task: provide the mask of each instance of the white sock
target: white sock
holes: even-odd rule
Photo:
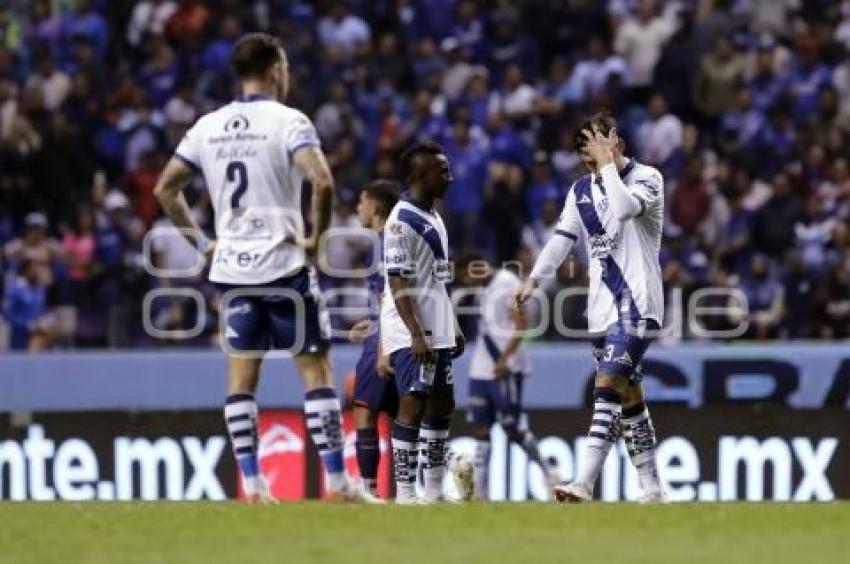
[[[658,472],[656,460],[656,437],[649,411],[644,402],[623,411],[622,425],[624,438],[631,461],[637,471],[640,485],[644,495],[657,495],[663,491]]]
[[[474,491],[473,495],[474,499],[485,500],[489,498],[488,489],[488,479],[491,444],[489,440],[477,440],[475,445],[474,468]]]
[[[342,434],[342,423],[339,400],[333,388],[317,388],[306,392],[304,407],[307,428],[319,453],[325,472],[327,489],[331,492],[340,492],[346,487],[348,480],[345,472],[343,455],[344,441]]]
[[[592,492],[610,450],[619,436],[621,405],[620,395],[615,391],[609,388],[601,388],[594,391],[594,412],[582,463],[575,481]]]
[[[224,417],[235,457],[242,477],[244,490],[247,495],[253,495],[258,489],[260,474],[258,455],[257,435],[258,413],[256,404],[253,394],[245,393],[237,393],[227,397],[224,409]]]
[[[435,501],[441,499],[443,494],[443,483],[446,471],[446,444],[449,434],[449,419],[427,419],[423,421],[419,434],[423,460],[424,500],[429,501]]]
[[[418,465],[418,453],[419,429],[396,421],[393,425],[392,436],[393,461],[396,485],[396,502],[413,502],[417,497],[415,485]]]

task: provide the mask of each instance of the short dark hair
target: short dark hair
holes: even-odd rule
[[[380,215],[385,218],[389,215],[391,211],[398,201],[400,192],[400,186],[396,181],[383,179],[379,179],[373,181],[364,187],[363,190],[367,195],[378,203],[380,207]]]
[[[423,140],[414,143],[405,150],[400,157],[402,176],[405,181],[408,181],[413,171],[414,162],[417,156],[422,155],[440,155],[444,154],[443,148],[436,142],[428,140]]]
[[[601,134],[607,136],[611,130],[617,128],[616,120],[611,112],[607,110],[602,110],[591,115],[584,119],[574,134],[574,148],[576,152],[582,152],[588,140],[583,133],[586,130],[592,130],[595,126]]]
[[[233,71],[240,79],[253,78],[259,77],[266,73],[270,67],[281,61],[282,44],[279,39],[268,34],[256,32],[244,35],[236,44],[233,49],[230,60],[230,64]]]

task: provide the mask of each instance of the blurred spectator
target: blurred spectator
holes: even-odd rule
[[[743,78],[745,69],[745,63],[741,55],[736,52],[731,40],[728,36],[721,36],[716,39],[713,51],[703,59],[694,87],[695,105],[707,117],[714,118],[731,107],[734,99],[735,88]]]
[[[443,40],[440,46],[446,61],[446,68],[443,74],[441,89],[446,98],[451,101],[460,97],[474,73],[474,67],[468,60],[467,54],[457,39],[450,37]]]
[[[105,57],[108,49],[109,33],[107,20],[95,10],[91,0],[74,0],[74,8],[65,15],[61,24],[61,32],[68,46],[73,38],[79,35],[88,37],[92,42],[101,58]]]
[[[672,187],[669,207],[670,219],[687,236],[695,235],[698,229],[707,216],[710,210],[710,193],[707,183],[703,177],[703,162],[697,158],[692,158],[688,163],[685,172]]]
[[[663,169],[668,162],[681,147],[683,140],[683,126],[679,118],[669,112],[666,102],[662,95],[656,93],[652,95],[649,101],[649,119],[639,126],[636,137],[638,145],[639,158],[646,163]]]
[[[770,271],[770,264],[764,255],[755,255],[752,260],[750,271],[741,279],[740,287],[748,299],[748,310],[747,319],[749,323],[749,329],[747,335],[758,340],[763,340],[775,337],[780,323],[783,311],[784,297],[784,288]]]
[[[69,93],[71,86],[71,78],[57,67],[52,57],[46,53],[41,53],[37,58],[37,72],[31,75],[26,84],[26,89],[39,91],[45,108],[50,111],[56,110],[62,105]]]
[[[42,212],[30,212],[24,220],[25,229],[23,237],[11,241],[5,246],[4,253],[6,258],[13,266],[27,262],[34,271],[41,283],[46,287],[53,283],[53,268],[64,259],[64,251],[58,242],[48,236],[48,219]]]
[[[454,181],[451,188],[443,200],[446,212],[445,216],[450,238],[458,250],[472,248],[481,243],[481,233],[479,229],[484,189],[487,178],[488,155],[485,149],[471,139],[470,132],[470,123],[460,117],[452,124],[451,135],[443,147],[450,162]]]
[[[566,196],[562,186],[553,176],[549,156],[545,151],[537,151],[534,156],[530,179],[526,192],[526,202],[527,218],[532,222],[536,222],[541,215],[541,210],[544,202],[549,201],[563,202]]]
[[[45,349],[49,345],[50,323],[49,319],[45,318],[46,308],[46,293],[44,281],[40,278],[39,267],[31,261],[25,260],[20,265],[19,274],[8,283],[5,290],[2,306],[3,315],[10,327],[10,349],[15,350],[31,350],[36,351]]]
[[[333,1],[329,9],[328,15],[320,20],[318,27],[318,35],[322,44],[326,46],[335,46],[341,48],[348,56],[362,53],[366,50],[371,39],[371,33],[369,27],[365,21],[349,12],[347,1]]]
[[[773,193],[769,200],[757,211],[753,225],[753,239],[757,249],[773,257],[780,255],[793,246],[795,238],[794,227],[801,215],[801,207],[798,197],[792,193],[788,177],[784,174],[777,174],[772,181]]]
[[[177,3],[170,0],[143,0],[135,2],[126,30],[126,40],[133,47],[139,47],[145,37],[152,35],[157,36],[162,35],[166,24],[177,9]]]
[[[611,54],[605,43],[598,37],[592,37],[589,41],[585,54],[575,65],[568,81],[556,92],[556,98],[569,103],[582,103],[590,100],[602,92],[612,80],[618,80],[621,84],[628,81],[629,67],[625,60],[618,55]]]
[[[639,0],[638,5],[637,16],[628,18],[618,27],[614,40],[614,48],[617,53],[624,57],[630,69],[628,85],[632,87],[639,88],[644,88],[650,85],[656,65],[661,55],[662,47],[673,35],[677,28],[676,17],[672,10],[668,10],[664,17],[657,15],[655,0]],[[667,5],[674,9],[673,3]]]

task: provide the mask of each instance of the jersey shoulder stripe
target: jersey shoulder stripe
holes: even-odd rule
[[[441,243],[439,234],[436,228],[432,225],[430,221],[418,213],[408,208],[403,207],[398,210],[397,220],[406,224],[425,241],[431,250],[435,258],[439,260],[445,260],[446,255]]]
[[[587,175],[578,180],[575,185],[576,205],[580,216],[585,228],[590,236],[605,235],[605,230],[596,211],[591,188],[592,184],[591,176]]]

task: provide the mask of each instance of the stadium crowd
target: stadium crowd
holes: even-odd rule
[[[11,348],[151,345],[141,323],[144,295],[154,287],[193,287],[205,295],[209,313],[202,336],[181,343],[208,343],[215,330],[215,291],[201,277],[155,278],[145,270],[146,253],[159,268],[186,269],[197,257],[178,237],[154,238],[147,254],[143,236],[153,227],[167,227],[152,194],[158,174],[185,130],[200,115],[232,98],[233,82],[227,63],[234,41],[247,30],[267,30],[283,38],[294,82],[289,102],[313,118],[337,181],[334,226],[357,226],[354,207],[359,189],[373,177],[395,177],[398,151],[414,139],[427,137],[442,143],[451,159],[455,180],[442,206],[454,253],[475,247],[496,262],[511,261],[526,272],[553,228],[572,180],[584,172],[573,147],[575,123],[590,110],[612,108],[631,155],[664,173],[667,217],[662,259],[671,318],[678,318],[692,293],[704,287],[739,288],[749,299],[749,338],[850,339],[850,2],[823,0],[560,0],[363,0],[312,2],[296,0],[9,0],[0,6],[0,243],[3,272],[2,312]],[[150,323],[161,329],[191,326],[199,317],[190,300],[155,301]],[[360,266],[370,254],[358,241],[334,239],[327,253],[334,267]],[[569,262],[547,291],[584,285],[582,269]],[[201,223],[209,227],[210,207],[200,178],[190,200]],[[565,316],[583,326],[581,301],[565,302]],[[362,284],[362,280],[323,277],[325,288]],[[339,317],[333,322],[341,328],[355,320]]]

